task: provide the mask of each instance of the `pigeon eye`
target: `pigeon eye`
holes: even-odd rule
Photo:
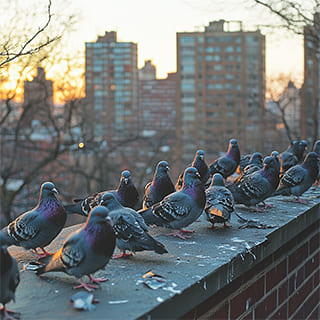
[[[48,187],[44,187],[45,190],[49,190],[49,188]]]
[[[100,216],[100,213],[98,212],[97,211],[96,216]]]

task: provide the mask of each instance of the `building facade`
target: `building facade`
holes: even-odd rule
[[[137,134],[139,128],[138,115],[138,80],[137,57],[137,44],[130,42],[117,42],[117,32],[105,32],[104,36],[99,36],[96,42],[89,42],[85,44],[85,88],[87,101],[92,111],[90,120],[93,124],[93,135],[101,137],[105,137],[109,139],[122,139]]]
[[[257,150],[261,147],[260,137],[263,132],[263,123],[265,96],[265,37],[259,30],[247,32],[243,31],[241,22],[238,22],[236,30],[230,31],[231,23],[222,20],[210,22],[203,32],[177,32],[177,106],[176,115],[177,149],[184,159],[189,161],[193,158],[196,148],[203,148],[209,156],[216,157],[219,151],[226,150],[229,138],[237,138],[241,152]]]
[[[319,48],[320,22],[320,14],[314,14],[314,24],[304,28],[304,83],[302,87],[301,121],[301,138],[311,142],[316,141],[320,135],[320,130],[319,126],[320,116],[319,100],[320,94],[320,71],[319,67],[320,63]]]

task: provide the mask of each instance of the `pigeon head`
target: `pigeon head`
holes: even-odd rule
[[[121,173],[121,177],[120,182],[121,184],[122,182],[126,184],[128,184],[131,180],[131,174],[129,170],[125,170]]]
[[[275,150],[271,152],[270,156],[275,157],[273,158],[279,159],[280,154],[279,153],[279,152]]]
[[[232,139],[229,141],[229,145],[228,150],[226,156],[232,159],[238,163],[240,162],[240,152],[237,141],[236,139]]]
[[[250,159],[250,163],[254,164],[258,164],[262,163],[263,159],[263,157],[261,153],[260,152],[256,152],[254,153],[253,153]]]
[[[166,172],[170,169],[167,161],[160,161],[157,165],[157,172]]]
[[[90,211],[88,218],[88,222],[91,224],[98,224],[105,223],[105,221],[110,221],[110,219],[108,216],[109,211],[103,206],[100,205],[95,207]]]
[[[316,154],[320,155],[320,140],[317,140],[314,144],[313,148],[313,152],[318,153]]]
[[[304,163],[317,161],[320,158],[317,153],[313,152],[309,152],[306,156],[304,162]]]
[[[211,185],[212,186],[225,186],[223,176],[219,173],[215,173],[212,178]]]
[[[106,207],[108,210],[109,211],[119,207],[120,204],[114,194],[110,192],[106,192],[103,196],[100,202],[100,205]]]
[[[199,180],[199,182],[201,177],[198,171],[195,167],[187,167],[184,172],[184,176],[183,181],[184,179],[184,184],[189,185],[187,184],[191,184],[195,181]]]
[[[40,199],[48,198],[52,197],[56,197],[55,196],[58,192],[53,183],[51,182],[46,182],[42,184],[40,190]]]
[[[197,159],[204,160],[204,151],[202,150],[198,150],[196,153],[195,161]]]
[[[275,164],[276,166],[276,161],[274,157],[271,156],[267,156],[267,158],[266,156],[263,162],[265,170],[266,169],[272,167],[276,167]]]

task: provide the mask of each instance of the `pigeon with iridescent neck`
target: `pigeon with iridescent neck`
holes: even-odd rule
[[[166,196],[171,193],[175,191],[175,188],[169,175],[168,176],[169,166],[167,161],[160,161],[157,165],[152,181],[148,183],[145,187],[145,191],[143,199],[143,209],[146,209],[150,207],[154,204],[159,202]]]
[[[60,200],[56,196],[57,190],[52,182],[46,182],[41,185],[39,200],[37,206],[33,209],[24,213],[18,217],[7,226],[1,230],[5,238],[5,244],[8,246],[13,245],[20,246],[26,249],[33,249],[38,258],[45,256],[49,254],[44,248],[49,245],[54,238],[58,235],[64,226],[66,219],[66,212]],[[38,253],[37,248],[41,248],[42,253]]]
[[[15,319],[14,316],[15,312],[7,309],[5,305],[11,301],[11,300],[15,301],[15,292],[20,280],[19,272],[16,260],[12,257],[5,246],[1,246],[0,249],[0,301],[3,306],[0,310],[0,314],[3,314],[3,319]]]
[[[264,202],[264,200],[271,196],[274,192],[278,186],[279,182],[279,173],[276,161],[273,157],[269,156],[264,159],[264,164],[263,168],[251,174],[244,176],[241,180],[234,183],[228,186],[227,187],[233,195],[235,203],[243,204],[247,206],[256,206],[256,211],[261,211],[256,205],[261,202],[266,206],[267,206]]]
[[[206,203],[204,211],[205,211],[207,220],[211,223],[213,229],[215,223],[223,223],[225,227],[231,227],[227,223],[230,219],[231,213],[235,210],[234,205],[234,199],[232,194],[225,186],[223,178],[221,174],[215,173],[212,178],[211,185],[206,190]]]
[[[203,211],[205,205],[206,199],[204,186],[200,179],[200,175],[197,169],[193,167],[190,167],[186,169],[185,168],[182,189],[168,195],[160,202],[145,210],[140,210],[139,212],[145,220],[146,224],[166,227],[175,230],[175,231],[172,235],[185,239],[186,237],[181,233],[189,231],[183,229],[198,219]]]
[[[202,150],[197,150],[192,163],[191,166],[196,168],[200,174],[200,178],[201,182],[205,185],[207,182],[209,178],[210,174],[210,170],[204,159],[204,151]],[[180,190],[182,186],[183,182],[183,174],[182,172],[179,176],[175,186],[176,190]]]
[[[226,154],[223,156],[215,160],[214,162],[209,165],[211,171],[211,175],[216,174],[214,173],[219,173],[226,179],[233,174],[236,170],[240,162],[240,152],[237,141],[236,139],[231,139],[229,142],[229,146]]]
[[[84,198],[77,199],[73,199],[74,204],[65,205],[66,212],[69,214],[79,214],[87,217],[91,209],[98,205],[99,205],[104,193],[109,192],[114,193],[118,200],[122,205],[127,207],[134,208],[138,203],[139,199],[139,195],[137,190],[135,186],[132,181],[130,171],[124,170],[121,174],[120,181],[117,189],[113,190],[110,190],[94,193]]]
[[[292,195],[297,197],[297,201],[303,203],[307,203],[302,199],[300,199],[300,196],[311,187],[318,177],[319,171],[318,163],[319,157],[315,152],[311,152],[307,154],[305,159],[303,163],[294,166],[287,170],[284,174],[281,179],[278,187],[274,195],[283,195],[288,196]]]
[[[71,234],[58,251],[52,256],[43,258],[38,261],[44,265],[36,271],[38,275],[48,272],[63,272],[76,277],[81,284],[73,288],[83,288],[89,291],[97,288],[96,284],[108,280],[105,278],[93,278],[92,274],[105,267],[111,258],[115,248],[116,238],[108,214],[108,210],[102,206],[98,206],[91,210],[85,224],[79,229]],[[81,278],[88,275],[91,283],[86,283]]]
[[[101,202],[101,205],[105,206],[109,212],[108,215],[110,217],[116,237],[116,245],[122,252],[121,254],[113,257],[114,258],[119,258],[133,254],[129,253],[126,253],[126,250],[133,252],[149,250],[161,254],[168,252],[163,244],[153,238],[148,232],[148,228],[142,216],[134,210],[130,208],[122,206],[117,200],[113,193],[105,193]]]

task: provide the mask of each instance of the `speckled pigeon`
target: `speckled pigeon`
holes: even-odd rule
[[[26,249],[33,249],[38,258],[50,254],[43,248],[51,243],[51,242],[60,232],[64,226],[66,219],[66,212],[60,200],[56,198],[57,190],[52,182],[46,182],[41,185],[39,201],[35,208],[19,216],[6,227],[1,230],[6,239],[6,245],[13,245],[20,246]],[[37,248],[41,248],[43,253],[38,253]]]
[[[216,174],[214,173],[219,173],[226,179],[233,174],[236,170],[239,164],[240,160],[240,152],[237,141],[236,139],[231,139],[229,142],[229,146],[226,155],[219,158],[209,165],[211,171],[211,175]]]
[[[168,174],[169,166],[167,161],[160,161],[157,165],[156,170],[153,177],[153,180],[146,185],[143,200],[143,209],[146,209],[150,207],[154,204],[160,202],[164,197],[173,192],[175,192],[175,188],[169,175]]]
[[[202,150],[197,150],[193,161],[191,165],[189,166],[195,167],[198,171],[200,175],[200,179],[203,184],[206,184],[210,176],[210,169],[206,163],[204,159],[204,151]],[[180,190],[183,184],[183,174],[182,172],[179,176],[177,181],[175,185],[176,189],[176,190]]]
[[[225,186],[223,178],[221,174],[217,173],[213,175],[210,187],[206,191],[206,203],[204,211],[205,211],[207,220],[211,223],[213,229],[215,223],[224,223],[224,227],[231,227],[225,223],[230,220],[231,213],[235,210],[234,207],[234,199],[232,194]]]
[[[279,181],[279,173],[277,167],[276,161],[273,157],[269,156],[264,159],[264,165],[262,169],[251,174],[244,176],[241,180],[236,183],[232,184],[226,187],[232,192],[235,202],[238,203],[243,204],[247,206],[252,206],[256,205],[272,195],[276,189],[278,185]],[[256,206],[256,211],[260,211],[259,210]]]
[[[64,272],[79,279],[80,285],[73,288],[83,288],[90,291],[98,287],[94,284],[108,280],[104,278],[94,279],[91,274],[97,271],[104,268],[111,258],[115,248],[116,238],[108,214],[108,210],[102,206],[97,206],[90,211],[86,222],[81,228],[71,234],[58,251],[52,256],[43,258],[38,261],[45,264],[36,271],[38,275],[48,272],[55,271]],[[90,278],[90,283],[84,282],[81,278],[86,275]]]
[[[105,192],[110,192],[114,193],[118,200],[122,205],[127,207],[134,208],[137,204],[139,199],[139,195],[137,190],[135,186],[132,181],[130,171],[124,170],[121,174],[119,185],[116,190],[109,190],[97,193],[94,193],[84,198],[80,199],[74,199],[75,204],[65,205],[66,212],[69,214],[78,214],[88,216],[90,210],[99,204]]]
[[[127,254],[125,250],[129,250],[133,252],[148,250],[152,250],[159,254],[167,253],[168,252],[163,244],[153,238],[148,232],[148,228],[142,216],[134,210],[130,208],[124,207],[120,204],[112,193],[105,193],[100,204],[106,207],[109,213],[108,214],[111,220],[116,237],[116,246],[123,252],[119,255],[113,257],[116,258],[120,258],[131,254]]]
[[[319,157],[315,152],[311,152],[306,155],[304,162],[301,164],[295,165],[285,172],[280,181],[278,188],[274,194],[275,195],[283,195],[287,196],[292,195],[296,196],[298,202],[304,203],[306,202],[299,198],[305,191],[309,189],[316,180],[319,174],[318,161]]]
[[[0,310],[0,314],[2,314],[4,319],[15,319],[10,314],[14,314],[15,312],[8,310],[5,305],[11,301],[11,300],[15,301],[15,292],[20,280],[19,272],[16,260],[10,255],[5,246],[1,246],[0,249],[0,301],[3,306]]]
[[[293,166],[297,164],[302,161],[304,152],[307,148],[307,142],[303,140],[295,140],[291,142],[291,143],[285,151],[281,153],[279,159],[280,159],[281,171],[283,173]]]
[[[204,208],[206,200],[204,186],[200,179],[200,175],[197,169],[193,167],[188,167],[184,172],[184,182],[181,190],[174,192],[167,196],[159,203],[155,204],[148,209],[138,211],[142,215],[146,223],[149,225],[156,224],[154,225],[175,229],[174,235],[183,239],[187,238],[182,235],[182,232],[188,232],[182,229],[189,225],[199,218]],[[175,231],[180,228],[179,232]]]

